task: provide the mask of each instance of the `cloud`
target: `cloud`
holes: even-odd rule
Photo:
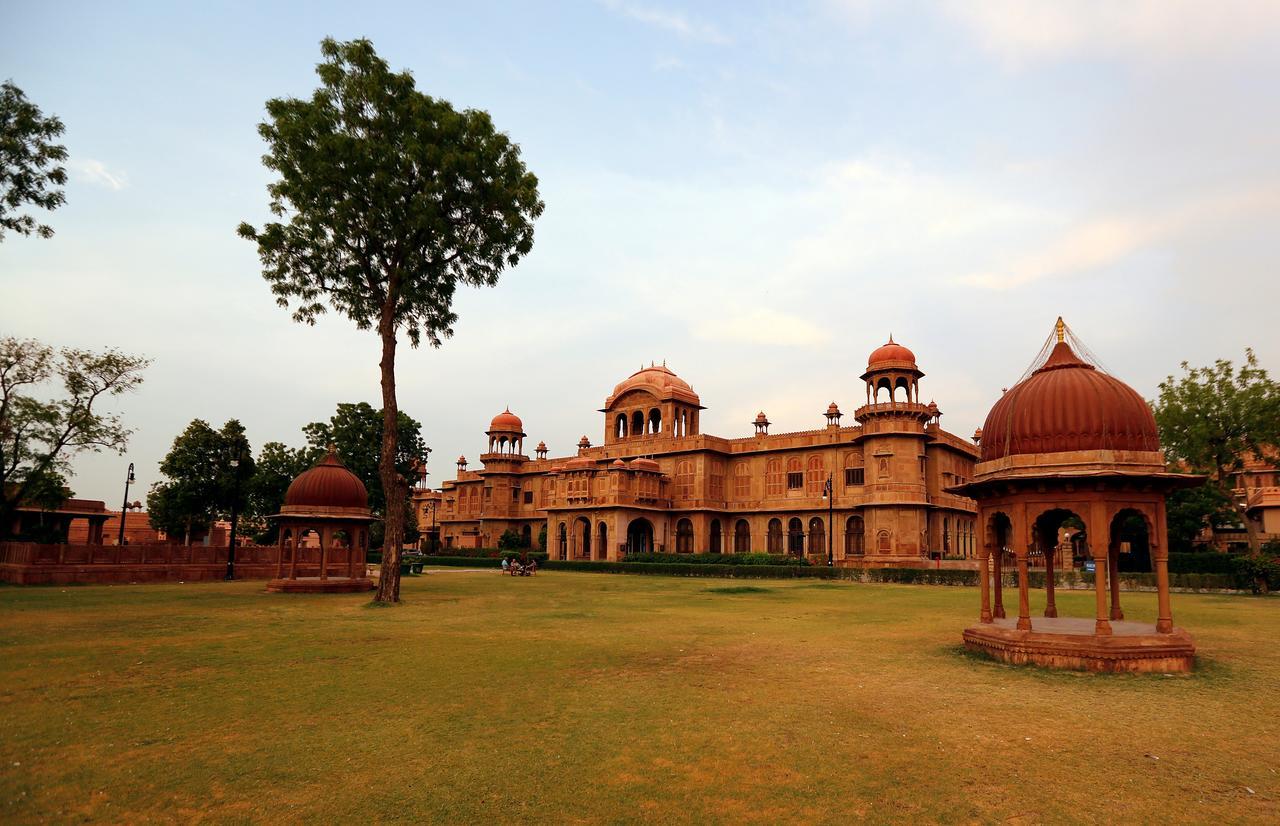
[[[71,161],[69,165],[74,178],[95,185],[118,191],[128,187],[127,175],[122,171],[109,170],[105,164],[98,160],[86,158]]]
[[[1184,236],[1269,216],[1272,222],[1280,218],[1280,181],[1243,190],[1193,199],[1171,208],[1155,208],[1145,213],[1108,216],[1071,226],[1035,249],[1018,254],[1008,264],[962,276],[959,283],[969,286],[995,290],[1011,289],[1045,279],[1066,277],[1099,269],[1120,262],[1145,249],[1174,244]]]
[[[724,342],[737,342],[772,346],[813,347],[828,343],[832,339],[829,331],[807,319],[766,307],[740,307],[710,315],[702,314],[690,320],[691,331],[694,337],[705,341]]]
[[[617,0],[600,0],[603,6],[630,19],[673,33],[684,39],[720,45],[731,43],[730,38],[713,25],[700,21],[693,20],[681,13]]]
[[[1238,55],[1244,46],[1271,42],[1280,31],[1280,5],[1272,0],[1218,0],[1212,3],[1199,0],[1112,0],[946,0],[945,14],[973,34],[983,47],[1011,63],[1054,60],[1084,55],[1123,59],[1164,61],[1186,57],[1228,57]]]

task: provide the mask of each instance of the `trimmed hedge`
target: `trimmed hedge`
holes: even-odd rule
[[[625,556],[625,562],[643,564],[685,564],[708,565],[758,565],[781,566],[809,566],[809,562],[801,557],[762,553],[736,554],[715,554],[711,553],[693,554],[649,553],[636,553]]]
[[[1235,555],[1215,552],[1202,552],[1182,553],[1170,552],[1168,562],[1168,569],[1171,574],[1232,574],[1236,572]]]

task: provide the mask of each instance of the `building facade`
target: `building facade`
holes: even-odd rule
[[[442,549],[493,547],[507,530],[558,559],[617,560],[639,552],[792,554],[847,565],[918,565],[931,556],[966,557],[977,555],[973,501],[945,490],[969,480],[978,451],[973,443],[941,429],[938,405],[920,401],[921,372],[910,349],[891,341],[873,352],[863,376],[866,403],[858,407],[849,426],[834,401],[824,412],[825,426],[801,432],[773,433],[763,411],[754,419],[754,435],[730,439],[700,432],[701,400],[692,387],[664,365],[642,368],[617,385],[603,405],[603,443],[593,446],[585,435],[573,456],[551,458],[541,442],[532,459],[525,455],[523,422],[508,410],[492,419],[478,470],[460,456],[457,475],[436,491],[424,488],[414,493],[419,526],[435,525]]]

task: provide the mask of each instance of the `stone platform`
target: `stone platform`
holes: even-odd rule
[[[363,577],[354,579],[338,578],[300,577],[296,579],[273,579],[268,582],[266,590],[273,593],[351,593],[375,590],[375,584],[372,580]]]
[[[966,648],[1013,664],[1033,664],[1062,669],[1110,672],[1182,673],[1193,670],[1195,648],[1191,635],[1178,627],[1168,634],[1157,633],[1154,625],[1125,621],[1111,621],[1112,636],[1094,636],[1095,619],[1033,617],[1031,631],[1017,630],[1015,618],[996,619],[990,624],[980,623],[965,629],[962,635]]]

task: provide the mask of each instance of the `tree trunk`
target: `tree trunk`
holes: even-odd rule
[[[382,342],[381,375],[382,401],[384,421],[379,470],[385,497],[383,546],[379,583],[375,598],[376,603],[393,603],[399,601],[400,576],[400,557],[404,525],[405,485],[396,470],[395,463],[398,444],[398,411],[395,382],[396,330],[392,313],[396,302],[395,291],[389,290],[378,327]]]

